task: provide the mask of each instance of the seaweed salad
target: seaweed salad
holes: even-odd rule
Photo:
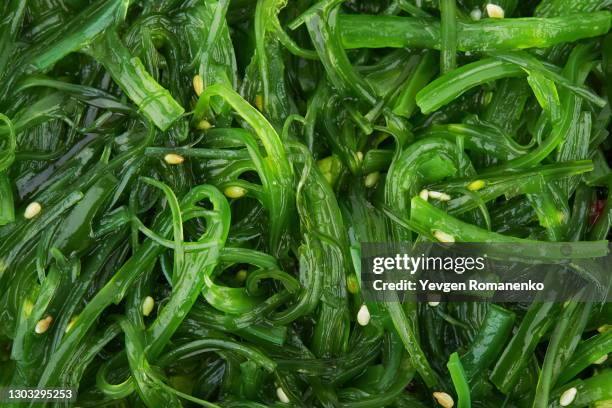
[[[536,247],[559,242],[585,252],[608,244],[612,215],[612,122],[612,0],[3,0],[0,5],[0,407],[322,407],[327,408],[612,407],[612,302],[566,302],[423,301],[369,302],[362,292],[361,267],[362,243],[522,243]],[[600,285],[611,287],[612,265]]]

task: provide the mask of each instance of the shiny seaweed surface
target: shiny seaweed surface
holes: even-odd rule
[[[586,251],[609,240],[612,217],[611,151],[612,45],[610,0],[346,0],[4,0],[0,6],[0,388],[73,389],[75,401],[1,401],[0,406],[159,407],[337,407],[348,408],[411,407],[604,407],[612,405],[612,309],[609,303],[365,302],[360,290],[360,245],[364,242],[569,242]]]

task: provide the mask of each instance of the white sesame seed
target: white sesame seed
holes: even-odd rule
[[[455,237],[445,232],[439,230],[435,230],[433,234],[436,239],[441,242],[446,243],[454,243],[455,241]]]
[[[429,195],[429,191],[426,189],[424,189],[419,193],[419,197],[422,199],[426,201],[428,201]]]
[[[142,306],[142,314],[145,316],[149,316],[152,311],[154,307],[154,300],[151,296],[147,296],[144,300]]]
[[[243,197],[246,193],[246,189],[243,188],[238,186],[229,186],[224,190],[224,194],[229,198],[239,198]]]
[[[379,179],[380,175],[380,173],[376,171],[376,172],[369,173],[366,177],[364,183],[367,188],[371,188],[371,187],[375,186]]]
[[[593,362],[593,364],[599,365],[604,363],[608,358],[608,354],[605,354],[598,359]]]
[[[176,165],[180,164],[184,162],[184,157],[180,155],[172,153],[168,153],[164,157],[165,162],[171,165]]]
[[[431,307],[436,307],[441,303],[438,301],[432,301],[427,304]]]
[[[42,334],[46,332],[49,328],[53,320],[52,316],[48,316],[38,321],[35,327],[35,333],[40,334]]]
[[[290,400],[284,391],[281,387],[279,387],[276,389],[276,393],[279,400],[280,401],[283,403],[289,403],[290,401]]]
[[[363,160],[364,155],[363,154],[361,151],[357,151],[356,154],[357,161],[361,163]]]
[[[568,389],[562,393],[559,400],[559,404],[562,406],[567,406],[571,404],[574,400],[577,394],[577,389],[574,387]]]
[[[369,310],[365,304],[363,305],[362,305],[357,314],[357,321],[359,325],[363,326],[367,326],[369,323],[371,316]]]
[[[482,13],[480,9],[479,8],[475,8],[470,12],[470,16],[472,20],[477,21],[481,19],[482,15]]]
[[[203,91],[204,86],[203,79],[200,75],[196,74],[193,78],[193,87],[195,92],[198,97]]]
[[[433,396],[442,407],[446,408],[450,408],[454,406],[454,401],[452,397],[448,394],[444,392],[435,392],[434,391]]]
[[[37,216],[41,212],[42,208],[41,204],[37,202],[31,202],[26,208],[24,212],[24,218],[29,219],[31,219]]]
[[[434,191],[429,191],[428,194],[428,196],[434,199],[436,199],[440,201],[448,201],[452,198],[447,194],[442,192]]]
[[[490,3],[486,5],[486,7],[487,13],[489,17],[494,18],[504,18],[505,14],[505,12],[503,8],[498,5]]]

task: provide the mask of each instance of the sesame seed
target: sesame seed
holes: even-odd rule
[[[279,387],[276,389],[276,393],[279,400],[280,401],[283,403],[289,403],[290,401],[290,400],[284,391],[281,387]]]
[[[574,400],[577,394],[577,388],[573,387],[564,391],[561,395],[559,400],[559,404],[562,406],[567,406],[571,404]]]
[[[38,321],[35,327],[35,333],[40,334],[42,334],[46,332],[49,328],[53,321],[53,317],[52,316],[48,316]]]
[[[357,321],[359,325],[363,326],[367,326],[369,323],[371,316],[369,310],[365,304],[363,305],[362,305],[357,314]]]
[[[240,269],[236,274],[236,279],[240,282],[244,282],[246,279],[248,274],[246,270],[244,269]]]
[[[597,328],[597,331],[600,333],[604,333],[608,331],[612,326],[607,324],[605,324]]]
[[[436,307],[441,303],[438,301],[431,301],[433,302],[428,302],[428,305],[431,307]]]
[[[255,104],[256,108],[260,111],[263,111],[263,99],[262,95],[256,95],[255,100]]]
[[[198,74],[193,77],[193,87],[196,94],[198,97],[203,92],[204,86],[203,78],[199,75]]]
[[[355,275],[352,274],[348,276],[347,281],[347,288],[349,292],[349,293],[354,294],[358,293],[359,289],[359,283]]]
[[[371,188],[371,187],[375,186],[379,179],[380,175],[381,174],[377,171],[375,172],[369,173],[366,177],[364,183],[367,188]]]
[[[486,184],[484,180],[476,180],[468,184],[467,189],[471,191],[477,191],[483,188]]]
[[[482,15],[482,13],[480,9],[479,8],[475,8],[470,12],[470,16],[472,20],[477,21],[481,19]]]
[[[357,151],[356,154],[357,161],[360,163],[363,161],[363,157],[364,157],[363,153],[361,151]]]
[[[171,165],[176,165],[180,164],[184,162],[184,157],[180,155],[172,153],[168,153],[164,157],[165,162]]]
[[[243,197],[246,193],[246,189],[243,188],[238,186],[228,186],[224,191],[225,196],[229,198],[239,198]]]
[[[593,364],[599,365],[604,363],[608,358],[608,354],[605,354],[598,359],[593,362]]]
[[[196,128],[200,130],[204,130],[205,131],[211,129],[213,126],[209,121],[205,120],[201,120],[201,121],[197,123]]]
[[[505,14],[504,9],[498,5],[490,3],[486,5],[486,7],[487,13],[489,17],[494,18],[504,18]]]
[[[29,219],[31,219],[37,216],[41,212],[42,208],[41,204],[37,202],[31,202],[26,208],[24,212],[24,218]]]
[[[433,396],[442,407],[446,408],[450,408],[454,406],[454,401],[452,397],[448,394],[444,392],[435,392],[434,391]]]
[[[455,241],[455,237],[445,232],[439,230],[435,230],[433,234],[436,239],[440,242],[447,243],[454,243]]]
[[[428,196],[434,199],[440,199],[443,193],[436,191],[429,191],[428,194]]]
[[[447,194],[442,192],[434,191],[428,191],[428,196],[434,199],[436,199],[440,201],[448,201],[452,198]]]
[[[428,201],[429,195],[429,191],[426,189],[424,189],[419,193],[419,197],[422,199],[426,201]]]
[[[144,300],[142,306],[142,314],[145,316],[149,316],[152,311],[154,307],[154,300],[151,296],[147,296]]]

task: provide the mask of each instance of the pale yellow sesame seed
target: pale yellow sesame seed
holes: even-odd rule
[[[42,210],[42,207],[40,203],[36,202],[31,202],[26,208],[24,212],[24,218],[29,219],[31,219],[39,215]]]
[[[454,406],[454,401],[452,397],[448,394],[444,392],[435,392],[434,391],[433,396],[442,407],[446,408],[450,408]]]
[[[224,193],[226,197],[231,198],[239,198],[243,197],[246,193],[246,189],[243,188],[239,186],[230,186],[226,188],[225,187]]]
[[[53,321],[53,317],[52,316],[48,316],[38,321],[35,327],[35,333],[40,334],[42,334],[46,332],[49,328]]]
[[[182,164],[184,161],[184,157],[180,155],[172,153],[168,153],[164,157],[165,162],[171,165],[175,165]]]
[[[452,198],[447,194],[442,192],[434,191],[429,191],[428,194],[430,198],[436,199],[440,201],[448,201]]]
[[[598,359],[593,362],[593,364],[599,365],[602,364],[607,361],[608,357],[608,354],[605,354]]]
[[[284,391],[281,387],[279,387],[276,389],[276,393],[278,398],[282,403],[286,403],[286,404],[290,402],[290,400]]]
[[[263,111],[264,106],[263,105],[263,99],[262,95],[257,94],[255,98],[255,104],[256,108],[260,111]]]
[[[485,187],[486,184],[484,180],[476,180],[468,184],[467,189],[471,191],[477,191]]]
[[[435,230],[433,236],[439,241],[445,243],[454,243],[455,241],[455,237],[445,232],[439,230]]]
[[[365,304],[360,307],[360,308],[357,314],[357,320],[358,324],[362,326],[366,326],[369,324],[371,316],[368,308]]]
[[[248,274],[246,270],[244,269],[240,269],[236,274],[236,279],[240,282],[244,282],[246,279]]]
[[[213,128],[213,126],[209,121],[205,120],[201,120],[201,121],[197,123],[196,127],[197,129],[206,131],[212,128]]]
[[[149,316],[153,310],[154,306],[154,300],[151,296],[147,296],[144,300],[142,306],[142,314],[145,316]]]
[[[193,87],[196,94],[198,97],[203,92],[204,88],[204,84],[203,79],[200,75],[196,74],[193,78]]]
[[[571,404],[574,400],[577,394],[577,388],[573,387],[571,387],[563,392],[560,397],[559,402],[560,406],[567,406]]]
[[[494,18],[504,18],[505,14],[505,12],[503,8],[498,5],[490,3],[486,5],[486,7],[487,13],[489,17]]]
[[[422,199],[426,201],[428,201],[429,195],[429,191],[426,189],[424,189],[420,191],[419,196]]]
[[[352,274],[348,276],[347,281],[347,288],[349,292],[349,293],[354,294],[358,293],[359,289],[359,283],[355,275],[353,274]]]
[[[376,171],[376,172],[369,173],[365,178],[364,185],[368,188],[375,186],[379,179],[380,175],[380,173]]]

